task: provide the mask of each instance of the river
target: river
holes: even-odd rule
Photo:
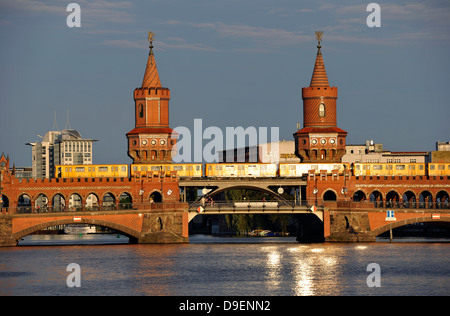
[[[299,244],[292,238],[232,238],[197,235],[191,236],[190,244],[162,245],[144,245],[128,244],[127,237],[114,235],[66,235],[38,236],[26,236],[17,247],[0,248],[0,295],[81,295],[85,296],[106,295],[221,296],[253,296],[257,295],[282,296],[315,295],[450,295],[450,244],[448,239],[404,239],[391,243],[385,240],[374,243],[352,244],[331,243],[315,244]],[[66,281],[73,270],[67,271],[67,266],[74,262],[80,266],[80,287],[69,287]],[[375,262],[380,270],[375,277],[367,266]],[[379,280],[378,286],[368,287],[368,280]]]

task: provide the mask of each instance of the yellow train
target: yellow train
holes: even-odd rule
[[[448,163],[428,163],[428,175],[431,176],[450,176],[450,164]]]
[[[350,170],[354,176],[450,176],[450,164],[440,163],[356,163],[352,164],[344,163],[331,163],[327,164],[319,163],[280,163],[279,165],[267,163],[219,163],[201,164],[190,163],[186,164],[135,164],[127,165],[123,164],[103,165],[61,165],[55,166],[56,170],[56,178],[91,178],[108,177],[115,178],[119,177],[123,178],[139,176],[147,176],[150,171],[156,174],[161,171],[165,172],[165,176],[170,176],[171,172],[175,171],[179,177],[200,178],[205,176],[210,178],[265,177],[280,177],[284,178],[293,177],[301,177],[313,169],[317,175],[324,170],[329,174],[338,173],[342,175],[346,170]]]
[[[276,164],[250,163],[218,163],[214,164],[205,164],[205,176],[208,177],[276,177],[278,168]]]
[[[179,177],[203,177],[203,164],[133,164],[130,166],[131,170],[131,177],[134,177],[137,173],[141,174],[145,174],[150,171],[157,173],[160,171],[164,171],[167,177],[169,176],[171,171],[176,171]]]
[[[129,176],[128,169],[128,165],[119,164],[115,165],[107,164],[109,165],[59,165],[55,166],[56,172],[56,178],[88,178],[111,177],[121,177],[126,178]]]
[[[339,174],[343,174],[345,170],[349,170],[349,164],[343,163],[328,164],[324,164],[314,163],[316,164],[308,163],[279,163],[279,177],[302,177],[303,174],[308,174],[310,170],[315,170],[315,174],[319,174],[322,170],[326,170],[327,174],[331,174],[334,172],[338,172]]]
[[[352,163],[353,173],[354,176],[425,176],[427,171],[425,163],[357,163],[353,164]]]

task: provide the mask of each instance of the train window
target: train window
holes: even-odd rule
[[[370,170],[370,165],[364,165],[363,168],[363,170]]]
[[[137,166],[133,166],[133,171],[137,171],[138,169],[138,167]]]
[[[396,170],[405,170],[405,165],[396,165]]]
[[[419,170],[423,170],[424,169],[424,165],[419,165]]]
[[[85,168],[83,167],[76,167],[75,170],[77,172],[85,172]]]
[[[431,165],[430,163],[430,170],[435,170],[435,165]]]
[[[173,170],[176,171],[182,171],[183,170],[183,166],[174,166]]]
[[[108,167],[98,167],[98,171],[101,172],[107,172],[108,171]]]
[[[243,165],[238,165],[238,170],[245,170],[245,166]]]
[[[375,170],[383,170],[383,165],[374,165],[373,168]]]
[[[255,168],[258,166],[254,165],[248,165],[248,168]]]
[[[296,170],[296,165],[289,165],[289,170]]]
[[[361,165],[360,167],[360,165],[356,165],[356,170],[360,170]]]
[[[217,164],[215,169],[218,170],[222,170],[222,166],[218,165]]]
[[[438,165],[438,169],[441,170],[445,170],[445,166],[443,165]]]
[[[66,172],[68,172],[68,168],[66,166],[65,171]]]
[[[409,170],[415,170],[415,165],[409,165]]]
[[[160,166],[151,166],[151,171],[159,171],[160,170]]]
[[[125,172],[127,169],[127,167],[126,166],[122,166],[121,169],[121,171]]]
[[[198,166],[196,166],[196,171],[200,171],[201,166],[196,165]]]
[[[212,170],[212,166],[210,164],[208,167],[209,172],[210,171]]]

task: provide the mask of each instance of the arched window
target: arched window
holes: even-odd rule
[[[139,111],[138,109],[139,113],[139,117],[142,118],[144,117],[143,105],[141,103],[139,106]]]
[[[324,117],[325,115],[325,107],[323,103],[322,102],[319,106],[319,117]]]

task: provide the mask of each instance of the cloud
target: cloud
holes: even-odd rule
[[[228,37],[237,39],[242,38],[261,43],[264,43],[268,45],[273,44],[281,44],[285,45],[298,43],[304,40],[311,40],[311,36],[302,35],[302,32],[285,30],[280,28],[271,28],[259,26],[253,26],[241,24],[228,24],[221,22],[215,22],[213,23],[190,23],[191,26],[198,28],[212,30],[216,32],[218,36],[223,38]]]
[[[82,23],[93,24],[96,22],[103,22],[128,23],[134,21],[134,14],[127,12],[127,9],[133,9],[133,2],[125,1],[97,0],[95,1],[79,0],[74,0],[80,5],[81,13]],[[10,1],[4,0],[0,0],[0,11],[8,14],[9,15],[21,15],[25,14],[38,15],[56,15],[67,15],[66,7],[71,1],[44,0],[16,0]]]
[[[114,46],[116,46],[124,48],[136,48],[140,49],[144,48],[149,45],[147,41],[136,41],[124,40],[120,39],[118,40],[107,40],[100,42],[101,45]]]

